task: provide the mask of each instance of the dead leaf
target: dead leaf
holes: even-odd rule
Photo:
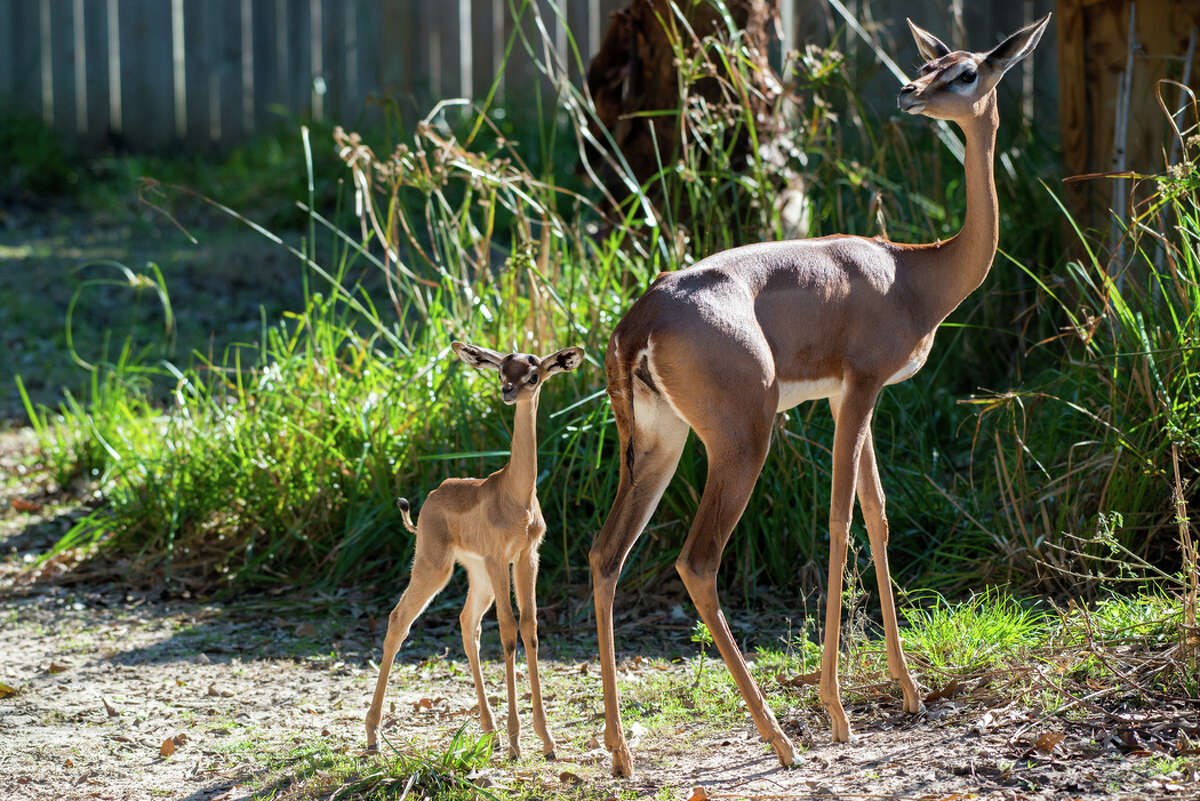
[[[14,498],[11,502],[12,507],[16,512],[31,513],[39,513],[43,508],[42,504],[22,498]]]
[[[423,710],[428,710],[432,709],[433,703],[431,699],[427,697],[423,697],[417,701],[412,703],[414,713]]]
[[[816,685],[820,683],[821,675],[821,671],[817,670],[812,672],[789,677],[781,673],[776,675],[776,679],[781,686],[796,687],[810,685]]]
[[[563,771],[559,776],[559,781],[564,784],[578,785],[583,783],[583,779],[576,774],[569,771]]]
[[[1039,736],[1034,743],[1035,748],[1042,753],[1049,754],[1065,739],[1065,734],[1058,732],[1047,732]]]
[[[188,742],[188,738],[186,734],[181,733],[163,741],[160,747],[160,755],[163,757],[168,757],[175,753],[176,750]]]
[[[939,689],[932,692],[927,695],[924,700],[926,703],[947,698],[953,698],[958,691],[960,686],[957,679],[951,679],[951,681]]]
[[[0,698],[4,698],[16,694],[17,690],[6,683],[0,682]]]
[[[51,662],[47,669],[50,674],[57,674],[69,670],[69,666],[63,663],[57,662]]]
[[[709,797],[706,790],[703,786],[696,786],[692,788],[692,793],[688,800],[689,801],[708,801]]]
[[[119,711],[114,707],[111,704],[106,698],[102,696],[101,699],[104,708],[108,717],[119,717]]]
[[[64,762],[64,768],[70,768],[74,767],[74,763],[71,758],[67,758]]]

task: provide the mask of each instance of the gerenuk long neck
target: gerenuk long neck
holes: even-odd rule
[[[983,282],[989,272],[998,244],[999,216],[993,165],[999,119],[995,93],[991,92],[980,102],[986,105],[980,115],[960,125],[965,136],[966,208],[964,223],[960,231],[941,248],[935,263],[937,273],[930,288],[935,294],[932,305],[939,318],[943,319]]]
[[[518,399],[515,412],[510,461],[504,469],[503,484],[505,491],[516,500],[529,507],[536,490],[537,462],[536,423],[538,407],[538,393],[533,393]]]

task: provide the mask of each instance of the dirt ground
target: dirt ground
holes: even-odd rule
[[[38,502],[37,489],[19,481],[33,440],[25,430],[4,433],[0,464],[10,475],[0,493],[0,799],[172,799],[183,801],[232,801],[259,797],[308,798],[303,754],[323,746],[330,752],[357,756],[389,599],[352,592],[296,597],[264,597],[221,604],[130,591],[114,580],[73,585],[58,580],[29,583],[27,565],[69,524],[73,511]],[[567,798],[690,798],[699,785],[711,799],[885,798],[954,801],[962,799],[1129,799],[1200,798],[1200,785],[1149,750],[1125,747],[1120,735],[1035,714],[1018,701],[1003,703],[970,693],[929,702],[926,714],[911,718],[901,715],[895,698],[849,706],[858,741],[833,745],[813,693],[768,682],[765,692],[795,696],[781,722],[803,750],[797,767],[785,771],[759,740],[747,716],[728,728],[700,720],[648,731],[632,714],[627,722],[638,773],[631,781],[613,780],[602,748],[599,681],[590,622],[582,611],[575,626],[543,625],[542,637],[547,706],[559,760],[543,761],[523,706],[525,758],[513,764],[498,754],[477,779],[498,797],[516,785]],[[460,725],[477,732],[473,693],[456,626],[458,604],[453,587],[421,618],[393,673],[384,734],[397,749],[443,747]],[[626,618],[618,631],[627,708],[636,704],[638,685],[669,672],[685,687],[696,670],[696,646],[688,641],[688,626],[665,614]],[[485,670],[495,708],[502,711],[502,678],[492,614],[483,634]],[[775,642],[778,633],[734,614],[732,622],[749,647]],[[707,669],[724,669],[710,657]]]
[[[221,606],[155,601],[109,586],[84,590],[49,587],[5,599],[0,651],[5,654],[0,679],[17,691],[0,702],[0,795],[7,799],[176,799],[186,801],[250,799],[273,790],[289,798],[288,754],[322,740],[337,752],[354,753],[363,745],[362,721],[375,673],[370,661],[375,643],[364,617],[296,618],[294,603]],[[580,797],[689,798],[695,785],[714,798],[1064,799],[1069,798],[1139,799],[1200,797],[1197,787],[1147,769],[1148,760],[1068,738],[1047,754],[1032,745],[1040,733],[1061,729],[1052,722],[1041,726],[1020,706],[995,711],[953,701],[935,702],[921,719],[902,719],[895,708],[852,708],[858,740],[849,746],[826,743],[827,725],[810,707],[783,721],[793,738],[807,747],[797,767],[784,771],[757,738],[748,719],[729,731],[680,730],[653,740],[632,726],[638,774],[628,782],[607,777],[607,755],[600,748],[599,689],[594,676],[572,683],[588,670],[588,660],[565,659],[549,646],[543,666],[550,687],[548,710],[559,748],[556,763],[541,761],[525,716],[524,746],[532,755],[515,764],[496,756],[486,779],[496,793],[518,781],[557,786],[581,780]],[[386,734],[399,748],[444,743],[463,721],[474,731],[473,693],[449,610],[442,610],[402,656],[393,677]],[[502,686],[493,651],[487,673],[497,707]],[[626,659],[622,679],[637,682],[638,667]],[[165,741],[174,744],[174,754],[162,756]],[[690,665],[678,663],[681,684]]]

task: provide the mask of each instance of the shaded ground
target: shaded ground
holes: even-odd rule
[[[128,208],[101,213],[60,203],[38,209],[22,206],[0,207],[0,422],[25,417],[15,378],[21,376],[35,403],[55,405],[65,389],[79,396],[87,387],[89,375],[74,362],[67,344],[66,323],[72,297],[79,297],[71,325],[77,353],[87,360],[115,360],[126,337],[131,337],[136,351],[146,349],[149,365],[167,357],[186,366],[194,350],[219,361],[225,348],[238,343],[257,344],[263,316],[274,321],[283,310],[302,306],[302,270],[296,259],[262,237],[191,200],[185,205],[187,225],[198,232],[199,243],[194,243],[164,215],[131,199]],[[141,276],[151,276],[150,263],[162,269],[176,322],[169,335],[164,329],[164,312],[152,286],[130,286],[117,264]]]
[[[392,600],[344,591],[335,595],[260,599],[220,605],[130,593],[114,582],[69,586],[47,582],[30,585],[20,570],[61,531],[70,511],[29,501],[38,488],[13,476],[33,476],[27,434],[5,434],[0,455],[6,474],[0,518],[1,682],[16,692],[0,699],[0,797],[7,799],[174,799],[196,801],[248,799],[260,794],[286,799],[312,798],[329,755],[357,755],[386,612]],[[543,669],[551,727],[559,745],[557,763],[542,761],[523,706],[525,759],[513,764],[498,756],[475,779],[499,797],[689,798],[697,785],[713,798],[886,798],[919,799],[1200,798],[1196,760],[1166,759],[1148,742],[1134,749],[1088,720],[1038,715],[1030,698],[999,699],[966,683],[956,697],[930,701],[926,715],[903,717],[889,687],[883,693],[850,688],[857,743],[832,745],[812,688],[791,680],[764,680],[765,692],[784,703],[783,725],[804,750],[797,768],[783,771],[758,739],[746,715],[727,701],[733,691],[718,660],[698,664],[686,612],[627,618],[619,630],[627,721],[639,773],[630,782],[611,779],[601,742],[600,690],[590,623],[582,612],[557,617],[582,621],[574,626],[543,625]],[[477,733],[470,680],[455,624],[459,600],[449,592],[420,621],[393,674],[384,734],[396,748],[437,752],[461,725]],[[702,672],[725,698],[712,701],[733,710],[727,723],[698,704],[692,716],[667,713],[674,699],[688,701]],[[493,617],[484,630],[485,669],[495,707],[502,710],[502,679]],[[746,648],[777,645],[780,632],[757,619],[733,617]],[[361,757],[362,772],[373,770],[371,758]],[[1141,733],[1153,730],[1142,714]]]

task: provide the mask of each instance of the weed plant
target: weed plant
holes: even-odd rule
[[[1181,159],[1159,176],[1137,176],[1130,219],[1121,221],[1125,236],[1108,251],[1094,246],[1076,226],[1086,257],[1066,264],[1066,280],[1051,282],[1040,278],[1042,313],[1057,320],[1060,334],[1040,344],[1038,350],[1054,352],[1048,367],[1009,391],[979,398],[977,438],[987,456],[976,472],[976,490],[999,500],[995,543],[1001,555],[1024,576],[1040,576],[1072,590],[1101,576],[1140,581],[1148,575],[1189,586],[1194,600],[1197,566],[1188,509],[1196,506],[1200,481],[1200,254],[1200,130],[1195,125],[1179,131]],[[1191,120],[1200,120],[1200,108],[1192,98]],[[1063,218],[1075,224],[1061,203]]]

